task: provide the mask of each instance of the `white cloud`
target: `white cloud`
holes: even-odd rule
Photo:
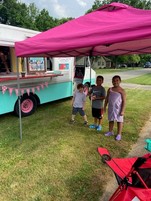
[[[57,15],[57,16],[61,18],[64,17],[66,17],[64,18],[68,17],[66,10],[67,10],[65,6],[60,4],[58,0],[52,0],[52,4],[51,4],[53,7],[54,11]]]
[[[29,3],[35,3],[36,7],[41,10],[45,8],[45,9],[49,11],[50,16],[54,17],[55,18],[61,18],[66,17],[64,18],[71,17],[78,17],[85,14],[86,11],[91,8],[94,2],[94,0],[20,0],[20,1],[25,3],[29,5]]]
[[[85,2],[82,0],[76,0],[78,4],[82,7],[86,7],[87,6],[86,2]]]

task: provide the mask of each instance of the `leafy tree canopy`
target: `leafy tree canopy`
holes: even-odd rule
[[[31,29],[35,30],[44,31],[56,26],[57,26],[70,20],[74,18],[69,18],[55,19],[49,15],[49,12],[45,9],[41,10],[37,9],[36,5],[33,3],[27,5],[24,3],[22,3],[18,0],[3,0],[1,4],[0,5],[0,23],[5,24]]]
[[[109,4],[113,2],[117,2],[130,5],[131,6],[136,8],[145,9],[147,10],[148,8],[148,10],[151,9],[151,1],[147,0],[136,0],[138,1],[134,0],[102,0],[104,1],[99,0],[95,0],[93,6],[92,4],[92,8],[87,11],[86,13],[89,13],[93,11],[94,10],[95,10],[101,6],[105,4]]]
[[[114,0],[102,0],[104,1],[99,0],[95,0],[93,5],[91,6],[93,7],[86,12],[89,13],[97,9],[101,6],[105,4],[108,4],[114,2],[118,2],[122,3],[127,4],[136,8],[145,9],[147,10],[151,9],[151,1],[145,0]],[[140,63],[140,61],[146,62],[144,61],[147,60],[151,61],[151,56],[137,55],[126,55],[122,56],[113,56],[109,58],[114,62],[113,66],[116,66],[121,63],[121,64],[124,63],[129,64]],[[96,59],[99,57],[94,58]]]

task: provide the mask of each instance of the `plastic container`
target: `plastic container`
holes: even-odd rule
[[[151,152],[151,139],[147,139],[145,140],[146,144],[144,148],[150,152]]]

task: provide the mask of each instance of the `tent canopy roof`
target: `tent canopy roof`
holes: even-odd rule
[[[122,3],[112,3],[103,6],[96,10],[90,13],[73,20],[67,22],[61,25],[44,32],[40,33],[33,37],[20,42],[15,42],[15,47],[16,55],[24,57],[27,56],[50,56],[54,57],[83,56],[93,55],[94,56],[98,55],[107,56],[113,55],[136,54],[142,54],[151,53],[151,10],[147,10],[137,9]]]

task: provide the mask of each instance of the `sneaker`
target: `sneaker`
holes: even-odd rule
[[[121,140],[121,136],[122,135],[118,134],[115,139],[115,140],[120,141]]]
[[[70,122],[72,124],[76,123],[74,122],[76,121],[71,119]]]
[[[97,127],[97,126],[93,124],[88,127],[94,129]]]
[[[97,126],[96,130],[99,131],[103,130],[102,129],[102,126],[100,125],[98,126]]]
[[[88,121],[85,121],[84,124],[86,127],[88,125]]]
[[[111,136],[115,134],[112,132],[108,132],[104,134],[106,135],[104,136]]]

